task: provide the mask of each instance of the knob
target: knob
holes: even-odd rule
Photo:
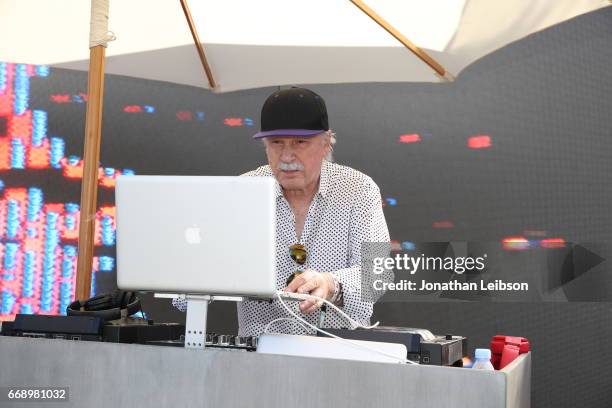
[[[249,346],[253,348],[257,348],[258,341],[258,337],[252,336],[248,338],[248,342]]]
[[[216,340],[216,344],[220,346],[228,346],[230,343],[230,336],[226,335],[218,335]]]
[[[235,336],[234,339],[234,345],[237,347],[247,347],[247,338],[243,336]]]

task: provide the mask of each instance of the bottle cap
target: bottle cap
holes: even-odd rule
[[[490,360],[491,356],[491,351],[488,349],[476,349],[475,352],[475,358],[478,359],[483,359]]]

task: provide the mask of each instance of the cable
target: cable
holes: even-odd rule
[[[400,362],[416,365],[419,364],[407,359],[401,358],[374,348],[346,339],[340,337],[330,333],[313,325],[293,312],[290,307],[286,304],[281,296],[288,293],[279,291],[276,294],[282,306],[293,316],[311,328],[330,337],[335,338],[351,345],[388,357]],[[314,295],[308,295],[304,294],[304,297],[300,300],[305,300],[304,298],[314,298],[320,300],[327,301]],[[357,323],[359,327],[368,328],[372,328],[368,326],[363,326]],[[286,297],[295,299],[299,297],[287,296]],[[347,316],[352,323],[354,320]],[[338,308],[332,304],[333,308]],[[378,323],[377,324],[371,327],[375,327]]]
[[[305,326],[302,322],[294,318],[285,317],[281,317],[273,320],[268,323],[264,329],[264,333],[269,333],[268,331],[271,325],[277,322],[282,321],[290,321],[295,323],[301,326],[304,330],[308,332],[309,328]]]
[[[347,314],[334,304],[326,299],[314,295],[308,294],[303,294],[288,292],[281,291],[277,291],[277,296],[281,296],[288,299],[297,300],[304,300],[315,299],[333,307],[337,312],[351,323],[353,329],[358,327],[366,329],[371,329],[376,327],[379,325],[379,321],[372,325],[366,326],[353,319]]]
[[[315,326],[296,314],[285,302],[282,297],[282,296],[287,294],[287,292],[279,291],[275,293],[280,303],[287,311],[291,315],[312,329],[329,336],[349,344],[355,347],[358,347],[393,359],[402,363],[406,363],[411,364],[418,365],[420,364],[405,358],[398,358],[398,357],[380,350],[349,340],[328,332]],[[307,297],[325,301],[326,300],[313,295],[306,295]],[[288,296],[284,296],[291,299],[296,297]],[[360,324],[358,325],[362,327],[367,327]],[[352,323],[354,320],[349,317]],[[379,324],[377,322],[373,327]],[[335,304],[333,308],[337,308]],[[342,315],[346,315],[343,311]]]

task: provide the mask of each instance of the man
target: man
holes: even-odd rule
[[[247,173],[243,176],[273,176],[276,180],[277,207],[276,212],[277,234],[276,256],[277,274],[277,288],[290,292],[307,293],[329,300],[338,306],[353,319],[364,325],[369,324],[374,304],[361,296],[361,246],[363,242],[389,242],[389,235],[382,208],[380,190],[371,178],[356,170],[330,162],[335,137],[330,129],[324,100],[314,92],[301,88],[292,88],[275,92],[267,98],[261,112],[261,130],[253,138],[263,140],[269,164]],[[305,329],[294,322],[281,320],[290,316],[278,301],[266,302],[248,300],[238,304],[239,335],[260,335],[271,321],[281,319],[271,326],[272,331],[304,335]],[[306,300],[299,303],[298,311],[304,319],[314,325],[321,323],[323,327],[348,327],[349,323],[329,306],[322,322],[320,312],[321,302]],[[173,301],[180,309],[185,307],[180,301]],[[293,274],[293,281],[286,283]]]

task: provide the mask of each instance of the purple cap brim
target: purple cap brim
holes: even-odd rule
[[[325,130],[296,129],[278,129],[274,130],[266,131],[261,131],[255,134],[253,137],[255,139],[274,136],[297,136],[295,137],[304,136],[313,136],[325,132]]]

